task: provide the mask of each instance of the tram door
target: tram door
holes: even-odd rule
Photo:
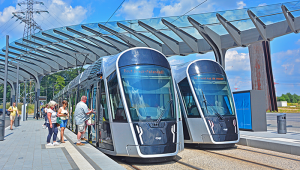
[[[108,113],[106,97],[105,89],[104,80],[100,80],[98,86],[101,89],[97,90],[98,94],[97,96],[99,97],[100,102],[98,102],[99,105],[98,110],[99,110],[97,114],[97,122],[98,130],[99,132],[97,136],[97,140],[99,147],[104,148],[102,149],[114,150],[113,145],[111,133],[109,118],[109,113]]]

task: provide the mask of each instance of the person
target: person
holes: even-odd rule
[[[66,100],[63,100],[62,103],[62,107],[60,107],[58,111],[58,115],[61,119],[61,125],[60,123],[61,131],[61,143],[65,143],[64,140],[64,131],[67,125],[69,114],[67,108],[68,104]]]
[[[49,104],[46,104],[42,113],[44,117],[45,121],[46,122],[42,125],[44,129],[47,128],[47,119],[48,121],[47,115],[48,111],[47,113],[48,105]]]
[[[58,132],[56,120],[57,118],[57,112],[54,112],[53,110],[56,103],[55,101],[50,101],[48,105],[49,105],[49,107],[51,108],[47,109],[47,125],[49,133],[48,132],[47,141],[47,145],[49,146],[53,146],[51,145],[56,146],[60,144],[57,142],[56,141],[57,134]],[[53,144],[50,143],[51,138],[53,135]]]
[[[58,112],[58,104],[55,105],[53,110],[56,112]],[[60,128],[60,124],[57,124],[57,127]]]
[[[13,106],[10,106],[8,110],[10,113],[11,111],[10,116],[10,130],[13,130],[12,126],[14,122],[16,116],[19,116],[17,106],[16,108],[16,104],[14,101]]]
[[[44,111],[45,107],[43,105],[40,111],[41,111],[41,117],[42,119],[44,115]]]
[[[76,106],[75,109],[75,115],[74,113],[75,119],[75,123],[77,126],[78,132],[77,137],[77,141],[76,145],[81,146],[85,144],[81,143],[81,140],[87,140],[84,136],[86,130],[86,126],[85,121],[88,120],[89,116],[89,114],[94,113],[96,113],[92,110],[88,109],[87,104],[86,106],[87,97],[82,95],[81,100]]]
[[[36,114],[36,118],[38,121],[39,115],[39,110]]]

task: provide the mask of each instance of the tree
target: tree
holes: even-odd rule
[[[286,94],[287,95],[283,94],[282,94],[282,98],[283,96],[289,104],[290,103],[290,99],[288,95]]]
[[[65,86],[65,81],[63,77],[62,76],[56,75],[56,79],[55,90],[58,91],[62,90]]]
[[[280,101],[286,101],[286,99],[282,96],[280,97],[278,97],[277,100]]]

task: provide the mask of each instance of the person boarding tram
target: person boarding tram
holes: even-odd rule
[[[87,140],[84,136],[86,129],[86,125],[85,121],[89,119],[89,115],[92,113],[96,113],[94,111],[89,109],[86,104],[87,98],[86,96],[82,96],[81,99],[81,101],[76,105],[75,112],[75,123],[77,126],[78,131],[77,138],[77,144],[75,145],[81,146],[85,144],[81,143],[81,140]]]

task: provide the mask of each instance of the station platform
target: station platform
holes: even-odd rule
[[[286,119],[287,117],[287,133],[285,134],[278,134],[277,131],[277,124],[276,115],[279,113],[267,113],[267,131],[261,132],[244,131],[240,131],[240,140],[238,144],[264,149],[286,153],[296,155],[300,155],[300,114],[298,113],[288,113]]]
[[[125,169],[120,165],[96,148],[89,144],[82,146],[76,146],[76,135],[72,132],[68,130],[65,131],[65,143],[58,146],[46,146],[46,138],[48,134],[48,130],[41,127],[45,120],[29,120],[21,123],[20,127],[14,127],[14,130],[10,130],[8,126],[5,130],[5,140],[0,142],[0,169],[21,169],[56,170],[60,169],[64,170],[75,169],[79,169],[90,170],[94,169],[98,170],[113,169]],[[57,135],[59,140],[59,135]]]
[[[291,132],[286,134],[279,134],[275,131],[260,132],[240,131],[240,140],[238,144],[248,146],[275,151],[285,153],[297,155],[300,155],[300,134]]]

